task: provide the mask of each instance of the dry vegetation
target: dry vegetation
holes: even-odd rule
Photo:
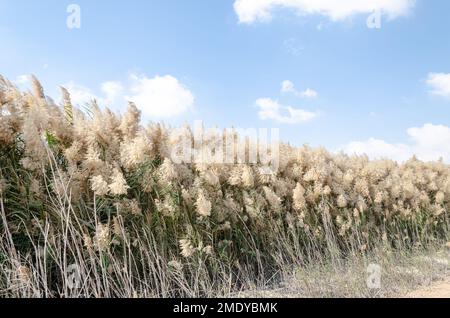
[[[131,103],[123,117],[101,108],[94,102],[82,111],[72,106],[69,94],[63,89],[64,105],[57,105],[45,95],[39,81],[33,80],[33,92],[22,92],[0,76],[0,236],[0,297],[123,297],[226,296],[253,289],[271,287],[308,268],[319,269],[318,264],[329,264],[335,272],[348,267],[349,260],[358,259],[364,265],[369,256],[419,250],[447,240],[450,200],[450,167],[442,162],[425,163],[413,158],[402,165],[388,160],[370,161],[365,157],[352,157],[341,154],[331,154],[322,149],[297,148],[281,145],[280,166],[276,175],[262,174],[259,165],[173,164],[169,155],[179,141],[170,128],[154,123],[142,128],[138,109]],[[321,296],[350,295],[331,290],[311,281],[309,286],[318,286],[309,295]],[[81,283],[73,288],[74,277]],[[192,134],[187,126],[184,133]]]

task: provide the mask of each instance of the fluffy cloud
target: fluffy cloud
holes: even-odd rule
[[[428,76],[426,83],[430,87],[431,91],[432,94],[445,97],[450,98],[450,73],[429,73]]]
[[[294,85],[291,81],[287,80],[286,80],[282,82],[281,87],[281,92],[284,93],[292,93],[296,95],[297,96],[304,98],[315,98],[319,95],[318,94],[315,90],[308,88],[306,90],[302,91],[297,91]]]
[[[133,102],[142,109],[143,113],[153,117],[170,117],[178,115],[186,111],[192,107],[194,103],[194,95],[174,77],[169,75],[165,76],[157,76],[153,78],[148,78],[144,76],[133,76],[133,83],[131,87],[132,96],[127,96],[127,99]]]
[[[295,90],[294,84],[291,81],[287,80],[286,80],[282,82],[281,87],[281,92],[285,93],[290,92],[296,91]]]
[[[300,96],[307,98],[315,98],[319,95],[318,94],[315,90],[308,88],[305,91],[301,92],[300,91]]]
[[[122,96],[124,89],[123,85],[119,82],[115,81],[110,81],[102,83],[101,88],[102,91],[105,95],[105,100],[106,104],[112,104]]]
[[[345,146],[343,151],[351,155],[355,154],[360,155],[366,154],[369,158],[376,159],[387,158],[396,160],[400,161],[404,161],[408,159],[412,156],[411,150],[409,146],[404,144],[391,144],[379,139],[371,138],[369,140],[361,142],[352,142]]]
[[[132,74],[127,82],[123,83],[119,81],[109,81],[102,83],[100,88],[101,94],[97,95],[88,88],[77,84],[72,81],[63,85],[70,93],[72,102],[77,105],[84,105],[96,99],[100,105],[107,106],[111,108],[118,109],[125,107],[127,101],[131,101],[135,103],[144,115],[155,118],[167,118],[179,115],[193,107],[194,101],[194,96],[189,89],[182,84],[174,77],[169,75],[150,78],[144,75],[136,75]]]
[[[294,108],[290,106],[285,106],[281,105],[276,101],[269,98],[261,98],[256,101],[256,105],[259,109],[258,115],[261,120],[273,120],[279,123],[289,124],[293,124],[305,122],[309,121],[315,118],[318,114],[316,113]]]
[[[67,83],[62,85],[62,86],[68,90],[71,96],[71,100],[74,105],[85,105],[91,102],[95,99],[96,100],[101,104],[103,104],[105,99],[96,95],[88,88],[84,86],[77,84],[73,81],[71,81]]]
[[[369,14],[377,10],[387,15],[392,19],[405,14],[414,6],[415,0],[328,0],[236,0],[234,3],[234,9],[237,15],[240,23],[245,23],[250,24],[259,21],[269,21],[272,17],[272,11],[281,8],[291,9],[300,14],[313,14],[322,15],[327,17],[334,21],[342,20],[357,14]]]
[[[345,146],[343,151],[349,154],[359,154],[357,155],[367,154],[371,159],[388,158],[402,162],[411,158],[414,154],[420,159],[426,161],[434,161],[443,158],[446,162],[450,162],[450,127],[441,125],[425,124],[424,126],[411,128],[406,131],[410,139],[410,143],[400,144],[392,144],[385,141],[372,138],[363,142],[352,142]]]
[[[25,85],[30,83],[30,75],[18,75],[14,81],[13,79],[13,84],[18,85]]]

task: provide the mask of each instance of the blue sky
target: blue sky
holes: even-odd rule
[[[128,1],[50,0],[0,0],[0,35],[2,39],[0,54],[0,74],[26,88],[26,75],[32,73],[40,79],[49,95],[59,101],[58,84],[67,87],[76,101],[82,103],[91,97],[97,97],[101,103],[119,111],[125,110],[127,100],[134,100],[144,112],[144,120],[162,120],[174,125],[202,119],[207,126],[254,128],[279,128],[281,138],[295,145],[309,144],[352,153],[366,152],[372,157],[389,157],[402,160],[415,153],[425,160],[434,160],[441,156],[450,161],[450,40],[448,42],[450,2],[442,0],[366,0],[318,1],[310,0],[132,0]],[[67,6],[73,3],[80,7],[80,28],[69,28]],[[380,28],[368,28],[366,21],[373,12],[381,12]]]

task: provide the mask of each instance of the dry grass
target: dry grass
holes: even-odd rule
[[[280,166],[275,175],[263,174],[260,164],[174,164],[170,158],[180,143],[178,131],[159,124],[140,126],[140,111],[131,103],[125,115],[119,116],[106,109],[102,110],[94,102],[83,111],[72,106],[69,94],[64,90],[64,105],[57,105],[46,97],[40,84],[35,79],[33,92],[21,92],[5,79],[0,78],[0,200],[1,209],[0,295],[6,297],[206,297],[227,296],[254,289],[266,290],[295,275],[307,288],[298,293],[313,296],[379,296],[366,293],[362,279],[350,280],[350,289],[345,283],[349,267],[362,272],[370,257],[378,258],[377,263],[384,262],[386,252],[407,253],[446,242],[448,233],[450,197],[450,167],[442,162],[424,163],[414,158],[402,165],[388,160],[370,161],[365,157],[351,157],[341,154],[333,155],[322,149],[298,148],[281,145]],[[232,134],[233,146],[249,145]],[[210,147],[214,140],[206,139],[204,146]],[[184,128],[184,135],[192,136],[190,129]]]
[[[450,255],[440,246],[436,245],[412,250],[404,249],[386,249],[386,247],[374,250],[368,255],[356,255],[333,263],[326,260],[321,262],[304,266],[297,269],[294,274],[285,278],[275,287],[262,289],[256,288],[233,294],[238,297],[304,298],[318,297],[345,298],[389,298],[425,296],[429,295],[429,291],[436,290],[450,275]],[[369,275],[368,269],[371,264],[381,265],[380,288],[369,288],[367,282]]]

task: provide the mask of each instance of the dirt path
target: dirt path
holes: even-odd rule
[[[450,298],[450,277],[447,278],[447,279],[441,282],[437,282],[427,287],[422,288],[409,293],[405,296],[408,298]]]

